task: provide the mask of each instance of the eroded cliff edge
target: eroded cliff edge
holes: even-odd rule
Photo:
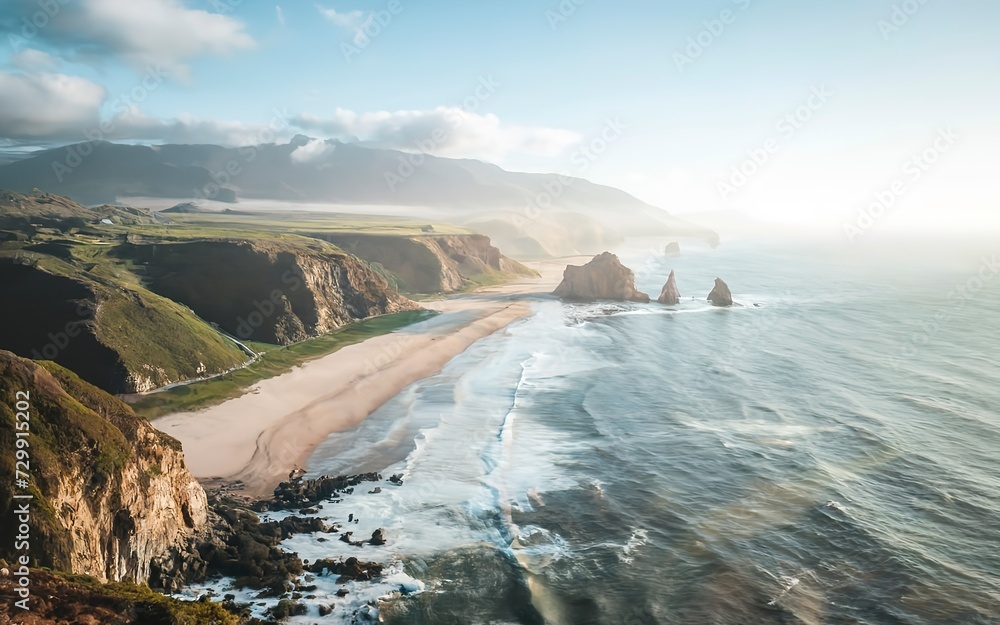
[[[429,293],[452,292],[472,286],[494,283],[517,275],[527,276],[536,275],[532,270],[502,254],[485,235],[475,234],[399,236],[356,234],[324,234],[316,235],[377,266],[385,269],[390,278],[395,280],[399,289],[411,293]]]
[[[30,552],[34,565],[89,575],[102,581],[147,582],[154,561],[172,550],[183,549],[198,532],[204,531],[208,516],[206,493],[186,469],[180,444],[136,416],[125,404],[81,380],[78,376],[51,362],[37,363],[0,350],[0,446],[13,451],[16,427],[16,392],[29,392],[31,487],[17,492],[32,494]],[[12,507],[25,500],[15,500],[11,488],[0,490],[0,534],[15,536],[17,519]],[[14,453],[0,456],[0,477],[4,484],[14,484]],[[14,560],[12,541],[0,544],[0,557]]]

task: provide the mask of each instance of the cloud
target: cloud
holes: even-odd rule
[[[318,139],[311,139],[306,143],[297,147],[290,155],[290,159],[297,164],[311,164],[319,161],[329,154],[335,151],[337,145]]]
[[[0,137],[15,140],[49,140],[53,138],[82,137],[82,131],[95,126],[99,122],[101,106],[107,95],[103,87],[84,78],[55,73],[27,74],[0,72]]]
[[[285,26],[285,16],[282,7],[279,5],[275,5],[276,15],[278,23],[282,26]]]
[[[14,25],[11,43],[17,51],[36,35],[58,50],[61,55],[74,60],[107,57],[117,58],[138,69],[155,63],[166,67],[183,79],[189,72],[188,62],[197,57],[208,54],[224,55],[255,46],[255,40],[244,31],[244,24],[229,16],[186,7],[182,0],[76,0],[72,2],[52,1],[52,5],[58,8],[36,33],[22,30],[21,18],[39,12],[39,4],[31,0],[10,0],[0,10],[0,24]]]
[[[294,116],[291,124],[308,132],[321,133],[330,137],[374,147],[426,152],[442,156],[483,158],[489,160],[499,160],[509,153],[522,153],[548,157],[556,156],[581,140],[579,133],[564,129],[506,124],[493,114],[480,115],[458,107],[440,107],[429,110],[407,110],[392,112],[357,113],[338,108],[331,117],[323,118],[308,114]]]
[[[27,72],[40,72],[54,69],[59,65],[60,61],[45,52],[31,48],[26,48],[10,56],[10,63],[16,67]]]
[[[123,140],[188,144],[215,144],[227,146],[253,145],[274,142],[289,136],[287,117],[277,115],[271,119],[269,123],[251,124],[235,121],[197,119],[187,115],[183,115],[170,119],[148,116],[137,109],[133,108],[111,120],[112,130],[105,138],[109,140]]]
[[[326,8],[317,4],[316,8],[322,16],[336,26],[356,31],[361,28],[371,15],[368,12],[357,10],[345,12],[339,12],[331,8]]]
[[[430,153],[438,156],[481,159],[500,163],[509,153],[548,158],[557,156],[581,141],[580,134],[565,129],[504,123],[495,115],[474,113],[458,107],[439,107],[428,110],[381,111],[360,113],[338,108],[330,117],[276,111],[265,124],[211,119],[198,119],[188,115],[165,118],[149,116],[133,105],[118,99],[108,103],[106,91],[100,86],[82,78],[50,73],[35,75],[0,72],[0,139],[42,142],[79,141],[86,137],[117,141],[138,141],[154,143],[204,143],[231,146],[249,145],[287,140],[298,131],[371,147]],[[319,161],[334,145],[312,140],[296,149],[291,159],[299,164]],[[112,116],[100,117],[102,108],[112,111]]]

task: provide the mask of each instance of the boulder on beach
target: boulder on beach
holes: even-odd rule
[[[578,301],[611,300],[640,302],[645,303],[650,301],[649,295],[636,290],[634,273],[622,264],[616,255],[609,252],[605,252],[596,256],[584,266],[569,265],[565,268],[563,280],[552,294],[567,300]]]
[[[714,287],[708,296],[708,300],[715,306],[725,307],[734,305],[731,292],[727,284],[721,278],[716,278]]]
[[[665,247],[664,254],[668,256],[675,256],[680,255],[681,251],[680,247],[678,242],[674,241],[669,243]]]
[[[672,269],[666,282],[663,287],[657,301],[662,304],[673,306],[679,304],[680,295],[675,282],[675,273]]]

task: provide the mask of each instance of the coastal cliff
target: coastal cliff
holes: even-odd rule
[[[569,265],[565,268],[563,281],[558,285],[553,294],[567,300],[576,301],[613,300],[647,303],[651,300],[648,295],[635,289],[635,277],[633,272],[622,264],[616,255],[609,252],[605,252],[596,256],[584,266]]]
[[[474,285],[495,282],[517,275],[535,275],[530,269],[504,256],[498,248],[492,245],[489,237],[477,234],[431,235],[403,237],[395,236],[352,234],[324,234],[319,236],[371,263],[375,263],[387,270],[396,281],[400,289],[412,293],[454,292]]]
[[[242,364],[247,358],[233,342],[221,336],[187,308],[140,287],[100,274],[101,269],[77,267],[63,259],[33,253],[24,263],[0,259],[0,283],[4,284],[6,297],[17,305],[0,307],[0,347],[24,357],[51,360],[79,373],[85,380],[113,393],[141,392],[175,382],[229,370]]]
[[[15,392],[30,392],[31,484],[32,504],[30,549],[34,565],[88,575],[102,581],[147,582],[153,561],[172,550],[182,548],[207,524],[208,505],[205,493],[186,468],[179,443],[140,419],[123,403],[81,380],[74,374],[51,362],[37,363],[0,350],[0,445],[14,450],[15,414]],[[0,491],[0,532],[9,537],[16,533],[15,501],[10,490]],[[6,453],[0,461],[0,478],[7,484],[14,484],[14,455]],[[0,545],[0,558],[14,559],[13,541]]]
[[[347,323],[377,315],[417,309],[418,305],[394,291],[385,279],[364,262],[320,241],[242,240],[212,240],[175,243],[157,243],[121,246],[118,256],[141,265],[148,288],[170,299],[187,305],[201,318],[214,323],[236,338],[276,344],[288,344],[324,334]]]

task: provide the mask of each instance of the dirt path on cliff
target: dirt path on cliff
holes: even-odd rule
[[[154,426],[182,442],[189,470],[205,484],[230,485],[253,497],[268,496],[294,467],[304,467],[313,450],[331,433],[351,429],[408,385],[439,372],[449,361],[474,343],[532,312],[532,301],[552,291],[561,279],[564,266],[579,259],[567,258],[529,263],[542,277],[520,279],[510,283],[423,304],[443,314],[428,322],[348,346],[279,376],[259,382],[244,395],[204,410],[167,415],[152,422]]]

